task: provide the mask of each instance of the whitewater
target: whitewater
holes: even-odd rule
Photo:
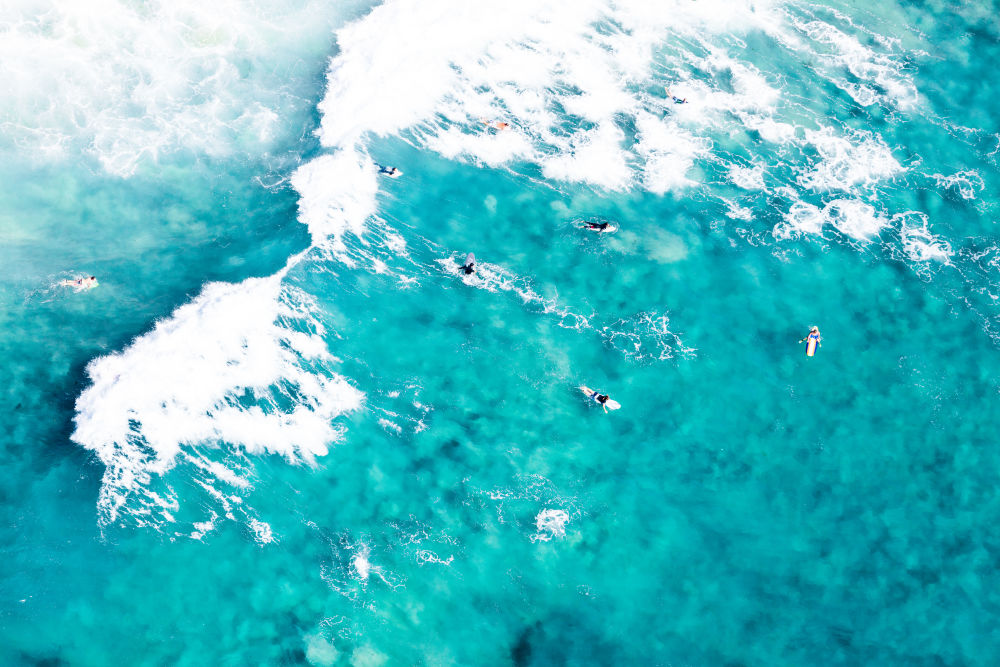
[[[994,436],[999,321],[992,191],[1000,129],[980,97],[997,37],[986,12],[843,3],[517,0],[493,7],[450,1],[201,3],[21,2],[0,11],[6,97],[0,105],[3,166],[4,354],[4,555],[13,566],[2,578],[4,663],[269,664],[991,664],[1000,649],[992,639]],[[610,394],[624,407],[609,416],[578,393],[582,383]],[[60,289],[58,281],[94,273],[102,285],[81,294]],[[810,359],[796,342],[817,324],[825,345]],[[611,235],[582,229],[588,219],[614,222]],[[481,259],[475,276],[459,270],[468,251]]]

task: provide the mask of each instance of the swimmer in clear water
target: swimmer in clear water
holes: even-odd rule
[[[64,280],[60,282],[60,286],[72,287],[78,291],[81,291],[85,289],[90,289],[98,286],[98,282],[95,276],[90,276],[72,280]]]
[[[672,100],[676,104],[683,104],[687,103],[686,98],[679,98],[675,96],[670,93],[669,88],[665,87],[664,89],[667,97]]]

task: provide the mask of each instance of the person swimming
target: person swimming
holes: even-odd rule
[[[94,288],[99,284],[95,276],[90,276],[72,280],[63,280],[58,284],[62,286],[72,287],[78,291]]]
[[[609,399],[609,395],[602,395],[595,389],[590,396],[594,401],[600,404],[606,413],[608,412],[607,403]]]
[[[671,100],[676,104],[683,104],[687,103],[686,98],[679,98],[675,96],[670,93],[669,88],[665,87],[664,89],[667,97]]]
[[[799,341],[800,344],[804,342],[815,341],[816,347],[821,346],[821,337],[820,332],[817,326],[813,326],[807,336]]]

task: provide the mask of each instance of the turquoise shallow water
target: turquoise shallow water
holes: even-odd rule
[[[866,175],[839,189],[803,186],[827,156],[816,142],[776,144],[722,112],[702,133],[713,145],[686,172],[695,185],[658,194],[636,186],[624,192],[547,177],[536,161],[519,159],[500,169],[444,157],[428,149],[427,129],[366,139],[365,150],[378,162],[404,166],[404,178],[380,181],[375,216],[337,252],[311,243],[287,177],[323,151],[309,133],[325,83],[303,64],[296,105],[280,149],[262,159],[169,153],[125,178],[106,174],[84,157],[40,165],[12,151],[3,189],[3,367],[0,611],[0,658],[6,664],[636,664],[713,665],[995,664],[998,653],[996,449],[993,425],[998,391],[995,207],[997,121],[987,100],[997,31],[973,9],[929,6],[869,9],[848,4],[837,10],[791,5],[790,17],[835,25],[890,60],[921,94],[914,108],[886,100],[863,105],[834,83],[868,81],[846,66],[796,54],[763,32],[724,32],[705,43],[663,40],[651,86],[691,76],[724,93],[742,85],[735,74],[710,67],[710,48],[725,48],[782,91],[775,116],[806,131],[826,125],[862,144],[855,132],[873,132],[902,169],[879,176],[879,153],[854,153],[827,174],[833,180],[859,164]],[[197,296],[205,283],[269,276],[306,251],[281,280],[310,317],[283,316],[292,330],[317,333],[334,358],[296,362],[323,378],[338,373],[365,396],[362,406],[331,419],[340,433],[311,464],[276,446],[285,431],[269,432],[271,454],[224,437],[183,444],[184,457],[140,487],[176,501],[165,515],[147,515],[136,491],[112,519],[99,505],[106,466],[73,429],[87,417],[77,401],[96,382],[86,363],[121,350]],[[881,218],[916,210],[951,251],[945,261],[919,259],[899,218],[868,239],[850,234],[851,212],[817,233],[780,231],[794,201],[822,207],[846,197],[868,204]],[[284,415],[309,402],[305,383],[280,382],[226,395],[237,414]],[[50,285],[75,271],[99,274],[102,285],[90,293],[69,294]],[[581,383],[609,392],[624,408],[606,416],[576,389]],[[618,223],[617,234],[594,236],[573,223],[596,215]],[[761,165],[762,187],[740,187],[731,176],[733,166]],[[810,360],[797,342],[813,323],[822,326],[824,346]],[[212,327],[183,340],[211,366]],[[155,450],[153,428],[137,422],[129,437],[141,453]],[[463,281],[456,267],[469,250],[480,262],[480,276]],[[232,482],[198,462],[224,465],[246,482]],[[626,145],[637,132],[635,118],[618,118]],[[972,171],[963,187],[933,178]],[[223,369],[240,364],[240,349],[225,349]],[[192,373],[189,393],[213,380]],[[564,131],[585,122],[566,114]],[[891,48],[872,34],[902,40]]]

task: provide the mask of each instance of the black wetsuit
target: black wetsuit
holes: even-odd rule
[[[471,264],[465,265],[462,268],[465,274],[468,275],[472,274],[475,272],[474,263],[469,263]]]

